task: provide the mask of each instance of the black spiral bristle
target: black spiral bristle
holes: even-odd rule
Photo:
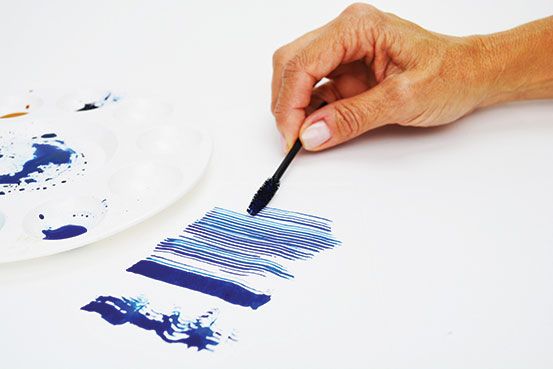
[[[254,196],[247,210],[250,215],[254,216],[259,213],[262,209],[266,207],[275,194],[279,187],[280,182],[272,177],[266,180]]]

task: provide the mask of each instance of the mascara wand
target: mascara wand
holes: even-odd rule
[[[274,196],[279,188],[280,184],[280,180],[286,170],[296,155],[302,147],[302,144],[299,138],[298,138],[275,172],[272,177],[268,178],[258,190],[252,199],[247,211],[250,215],[254,216],[260,212],[264,208],[265,208]],[[326,105],[324,101],[317,109],[318,109]]]

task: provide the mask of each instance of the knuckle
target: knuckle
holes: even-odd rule
[[[390,95],[391,100],[395,101],[401,104],[407,103],[413,100],[416,96],[416,92],[415,85],[413,81],[410,77],[404,76],[398,76],[395,78],[390,92],[391,96]]]
[[[346,8],[342,13],[340,17],[336,20],[336,24],[339,29],[350,29],[352,34],[356,35],[358,37],[368,34],[369,30],[380,28],[385,24],[386,20],[383,12],[371,5],[362,3],[354,3]]]
[[[301,55],[296,55],[285,63],[283,67],[282,74],[283,81],[284,80],[289,80],[293,78],[297,73],[297,72],[301,70],[301,65],[302,67],[303,63]]]
[[[292,57],[287,64],[287,66],[291,69],[295,71],[300,70],[306,63],[306,58],[304,53],[300,52]]]
[[[281,94],[277,100],[274,105],[273,111],[273,115],[274,115],[277,121],[277,123],[280,123],[285,120],[290,112],[290,106],[288,102],[285,97],[284,98]]]
[[[339,136],[343,138],[354,137],[361,133],[362,120],[362,116],[361,112],[358,108],[351,104],[347,104],[337,103],[335,106],[335,113],[336,129]]]
[[[285,109],[280,101],[276,101],[273,108],[273,115],[275,116],[277,125],[281,124],[280,123],[281,118]]]
[[[279,48],[273,53],[272,59],[273,63],[274,66],[284,64],[286,59],[287,53],[287,46],[283,46]]]
[[[343,13],[349,15],[356,15],[365,14],[373,11],[377,9],[373,6],[365,3],[357,2],[352,4],[347,7],[346,8]]]

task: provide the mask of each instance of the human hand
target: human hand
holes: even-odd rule
[[[429,127],[449,123],[472,111],[486,100],[492,82],[481,76],[482,65],[485,61],[481,56],[482,40],[478,37],[454,37],[431,32],[398,17],[365,4],[354,4],[329,23],[278,49],[273,57],[272,110],[288,150],[299,135],[306,150],[319,151],[347,141],[369,130],[388,124]],[[322,100],[327,101],[328,105],[309,114]],[[316,86],[325,76],[329,80]]]

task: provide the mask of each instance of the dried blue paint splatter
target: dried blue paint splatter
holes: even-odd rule
[[[56,185],[54,179],[71,170],[76,175],[80,175],[85,171],[84,167],[87,163],[82,153],[78,153],[73,149],[67,146],[64,141],[58,139],[56,133],[47,133],[27,139],[19,136],[12,132],[8,132],[8,134],[0,136],[0,195],[17,191],[34,190],[43,190]],[[66,183],[65,179],[60,183]]]
[[[263,279],[271,276],[287,279],[294,278],[283,264],[311,258],[318,253],[338,246],[340,242],[334,238],[331,232],[331,223],[328,219],[306,214],[270,208],[266,208],[255,217],[215,207],[201,219],[190,225],[184,230],[184,234],[176,238],[167,238],[156,247],[152,255],[130,267],[128,271],[221,298],[230,303],[255,309],[270,301],[270,295],[258,286],[263,284]]]
[[[216,328],[217,311],[213,310],[193,320],[187,320],[181,317],[180,311],[175,310],[169,314],[164,314],[149,307],[149,302],[143,298],[121,298],[109,296],[100,296],[80,309],[87,311],[99,313],[103,319],[113,325],[131,324],[146,330],[154,331],[164,341],[170,343],[182,343],[189,347],[195,347],[199,351],[204,350],[213,351],[214,347],[227,340],[236,341],[234,333],[224,334]]]
[[[38,215],[39,226],[43,235],[43,240],[60,240],[79,236],[87,232],[95,226],[103,217],[106,213],[108,208],[108,202],[106,198],[98,202],[94,201],[75,205],[70,212],[66,210],[59,212],[56,206],[43,208]]]
[[[37,173],[42,173],[43,171],[42,167],[48,165],[54,165],[71,164],[71,157],[76,154],[71,148],[63,148],[50,144],[33,144],[32,146],[35,151],[32,159],[24,163],[23,167],[19,171],[12,173],[0,175],[0,184],[21,184],[22,182],[29,183],[37,182],[35,178],[31,178],[31,175]]]
[[[75,225],[69,224],[70,225],[65,225],[58,228],[53,229],[51,228],[43,230],[42,231],[45,240],[58,240],[76,237],[87,232],[87,228],[83,226],[79,225]]]
[[[76,111],[80,112],[83,111],[87,111],[97,109],[104,106],[105,104],[113,102],[116,102],[120,100],[120,97],[115,95],[110,92],[107,92],[105,96],[102,98],[96,101],[89,103],[84,103],[86,104],[82,107],[76,110]]]

